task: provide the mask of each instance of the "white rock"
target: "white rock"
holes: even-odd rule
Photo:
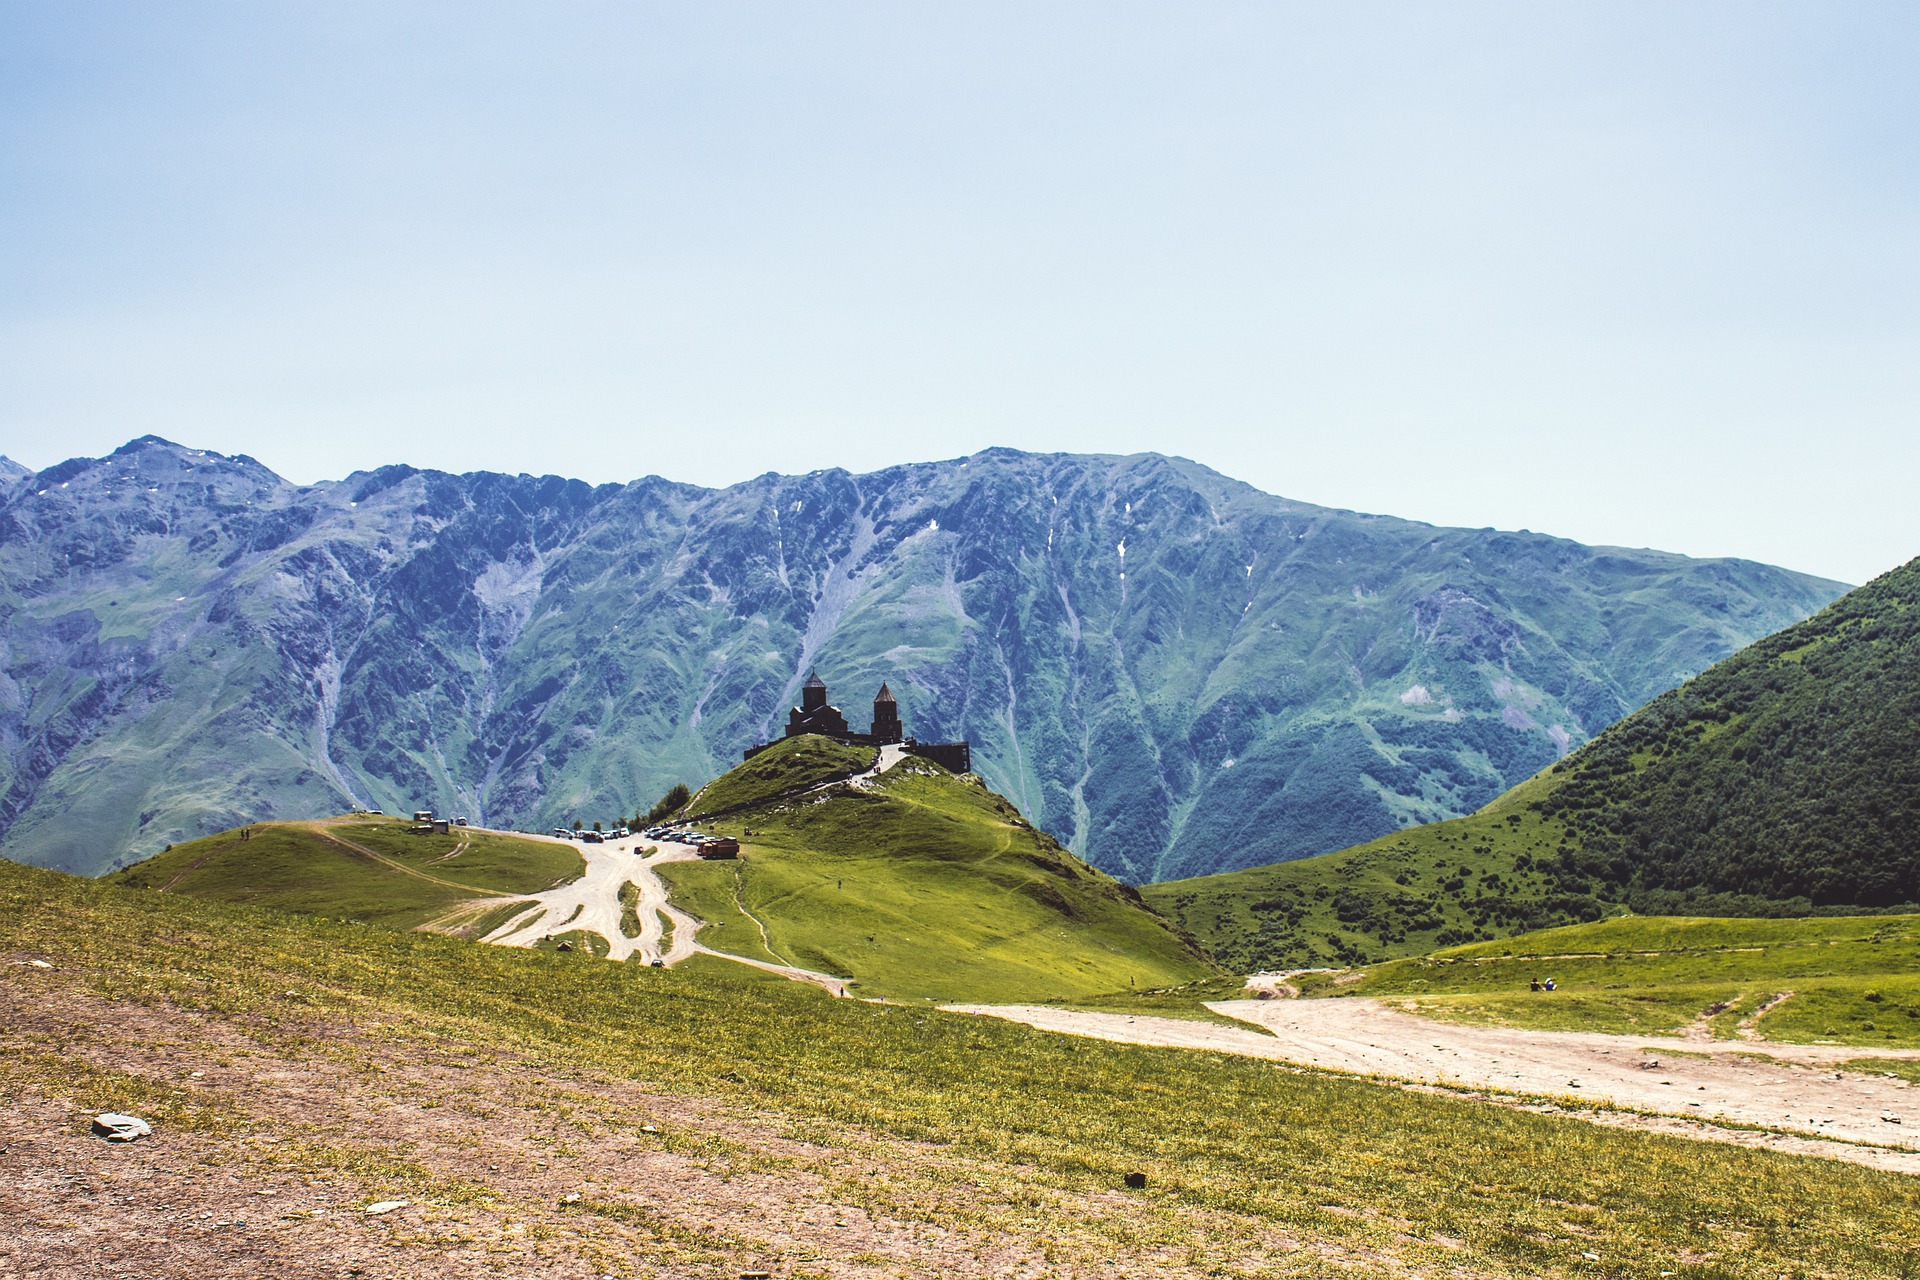
[[[101,1113],[92,1121],[92,1132],[112,1142],[130,1142],[152,1135],[151,1125],[137,1117],[116,1113]]]
[[[400,1200],[392,1200],[378,1202],[368,1205],[363,1212],[370,1216],[378,1216],[386,1214],[409,1205],[410,1201]]]

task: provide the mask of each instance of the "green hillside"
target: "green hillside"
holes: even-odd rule
[[[417,833],[402,819],[352,817],[300,823],[263,823],[184,843],[108,878],[122,885],[220,901],[254,904],[407,930],[435,920],[461,902],[538,891],[581,875],[585,864],[578,852],[564,844],[464,828],[445,834]]]
[[[1562,830],[1532,807],[1532,799],[1548,790],[1549,778],[1532,779],[1470,817],[1412,828],[1338,853],[1194,879],[1142,886],[1142,897],[1201,941],[1222,964],[1241,972],[1323,965],[1358,965],[1574,921],[1592,920],[1623,908],[1559,873]]]
[[[1800,915],[1912,908],[1920,899],[1920,564],[1919,559],[1843,597],[1821,613],[1746,648],[1609,729],[1584,748],[1468,817],[1409,829],[1324,857],[1150,886],[1146,898],[1200,938],[1224,963],[1243,969],[1371,961],[1563,923],[1590,921],[1628,907],[1643,914]]]
[[[1634,917],[1554,929],[1387,962],[1358,972],[1303,974],[1294,980],[1304,996],[1363,996],[1404,999],[1425,1016],[1549,1029],[1659,1034],[1676,1032],[1697,1021],[1718,1038],[1735,1039],[1743,1025],[1770,1040],[1799,1043],[1828,1042],[1883,1048],[1920,1047],[1920,915],[1803,919]],[[1551,977],[1557,985],[1553,992],[1532,992],[1531,981]]]
[[[734,811],[800,787],[816,785],[866,771],[875,764],[877,753],[874,748],[851,746],[823,736],[805,735],[792,739],[786,739],[710,782],[697,792],[685,809],[693,815]]]
[[[115,1258],[142,1273],[224,1274],[238,1255],[328,1259],[327,1274],[557,1274],[1004,1275],[1009,1257],[1059,1275],[1475,1276],[1495,1280],[1596,1276],[1905,1276],[1920,1240],[1920,1180],[1831,1161],[1618,1129],[1237,1057],[1053,1036],[1011,1022],[839,1000],[712,961],[667,971],[350,926],[322,917],[198,901],[0,863],[0,955],[52,965],[12,971],[21,1001],[0,1025],[0,1082],[17,1132],[9,1230],[72,1248],[74,1214],[117,1234]],[[157,1141],[124,1149],[81,1146],[92,1113],[129,1109],[155,1123]],[[173,1222],[153,1226],[154,1196],[136,1161],[152,1160]],[[248,1231],[179,1228],[202,1218],[248,1217]],[[389,1198],[412,1202],[382,1224],[356,1210]]]
[[[704,828],[741,837],[744,856],[737,862],[673,864],[662,869],[677,903],[709,923],[701,938],[706,946],[856,979],[855,994],[921,1000],[1020,1001],[1063,999],[1188,982],[1217,972],[1128,887],[1087,865],[1024,819],[1012,805],[970,777],[957,777],[935,763],[910,757],[882,774],[833,789],[745,808]],[[713,807],[713,797],[770,796],[845,772],[844,748],[809,735],[781,742],[700,792],[693,808]]]

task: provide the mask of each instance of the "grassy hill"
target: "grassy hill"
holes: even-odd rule
[[[708,922],[700,941],[713,950],[855,978],[857,994],[932,1001],[1070,1000],[1191,983],[1219,973],[1178,930],[1143,906],[1135,891],[1080,861],[978,782],[912,757],[874,779],[844,780],[873,766],[876,752],[809,735],[781,742],[701,789],[687,809],[728,815],[700,825],[744,837],[741,861],[670,865],[662,871],[676,903]],[[515,908],[488,906],[490,899],[543,890],[582,873],[582,856],[566,844],[468,829],[440,835],[417,834],[401,819],[352,817],[302,823],[265,823],[185,843],[110,878],[123,886],[263,906],[400,929],[433,928],[477,937]],[[602,953],[588,938],[562,935],[591,954]]]
[[[71,1230],[81,1196],[94,1231],[115,1231],[116,1260],[134,1270],[224,1275],[236,1250],[270,1247],[282,1271],[450,1276],[489,1270],[552,1274],[1002,1274],[1013,1264],[1061,1274],[1471,1275],[1476,1277],[1906,1275],[1920,1238],[1920,1180],[1819,1159],[1633,1132],[1222,1055],[1071,1039],[996,1020],[843,1001],[716,962],[665,971],[346,925],[318,916],[200,901],[0,863],[0,956],[52,965],[9,969],[9,1016],[0,1020],[0,1077],[14,1140],[9,1235],[77,1274],[96,1262],[97,1239]],[[155,1122],[159,1141],[112,1149],[80,1143],[92,1112],[131,1109]],[[356,1211],[386,1198],[412,1202],[383,1220]],[[192,1227],[202,1213],[245,1230]]]
[[[444,916],[461,902],[539,891],[581,875],[585,865],[579,853],[565,844],[460,828],[446,834],[414,833],[409,822],[394,818],[345,817],[311,822],[263,823],[184,843],[108,878],[121,885],[228,902],[254,904],[407,930]],[[477,916],[462,932],[474,934]]]
[[[1412,828],[1324,857],[1147,887],[1147,899],[1201,938],[1224,963],[1244,969],[1325,963],[1361,963],[1619,912],[1777,916],[1911,909],[1920,901],[1920,560],[1845,595],[1822,613],[1746,648],[1606,731],[1582,749],[1466,818]]]
[[[822,784],[871,769],[878,754],[874,748],[851,746],[823,736],[807,735],[782,741],[717,778],[699,790],[685,808],[689,814],[698,815],[733,811],[762,802],[796,788]]]
[[[1558,1030],[1670,1033],[1696,1023],[1723,1040],[1737,1037],[1743,1026],[1773,1040],[1798,1043],[1826,1042],[1885,1048],[1920,1047],[1920,915],[1801,919],[1632,917],[1548,930],[1388,962],[1353,973],[1300,975],[1295,981],[1304,995],[1404,998],[1426,1016]],[[1533,993],[1530,980],[1553,977],[1557,991]]]
[[[779,801],[772,797],[845,774],[874,757],[812,736],[784,740],[701,791],[691,809],[746,805],[704,828],[741,837],[744,855],[738,860],[663,867],[677,903],[708,922],[701,939],[711,948],[855,978],[857,994],[919,1000],[1033,1001],[1180,984],[1218,972],[1128,887],[1082,862],[977,781],[912,756],[876,777]]]
[[[1241,972],[1321,965],[1357,965],[1576,920],[1593,919],[1622,908],[1581,888],[1567,889],[1555,870],[1563,832],[1529,806],[1546,782],[1536,777],[1470,817],[1413,828],[1338,853],[1228,873],[1141,887],[1144,899],[1200,939],[1220,962]]]

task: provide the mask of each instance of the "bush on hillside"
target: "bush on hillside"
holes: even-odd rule
[[[691,798],[691,791],[685,783],[676,783],[665,794],[648,812],[640,825],[651,825],[661,821],[685,807]]]
[[[1851,593],[1811,619],[1758,642],[1618,724],[1556,768],[1566,779],[1534,807],[1566,824],[1576,841],[1561,854],[1554,872],[1569,893],[1596,888],[1644,904],[1721,901],[1751,915],[1762,902],[1788,908],[1888,908],[1920,901],[1920,559]]]

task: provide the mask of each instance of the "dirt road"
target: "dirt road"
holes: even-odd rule
[[[576,846],[586,860],[586,872],[573,882],[523,899],[539,908],[512,918],[480,940],[495,945],[532,947],[550,935],[578,930],[595,932],[608,942],[608,959],[625,960],[637,956],[642,963],[660,962],[670,967],[696,954],[710,955],[820,986],[836,997],[846,995],[847,979],[794,966],[770,963],[713,950],[698,942],[697,934],[703,922],[670,903],[666,886],[654,870],[662,864],[697,859],[697,850],[692,845],[634,837]],[[620,927],[623,911],[619,893],[627,883],[636,886],[639,895],[636,912],[642,930],[637,938],[626,938]],[[472,906],[489,909],[513,899],[489,899]],[[643,859],[636,851],[648,848],[657,850]]]
[[[609,943],[609,959],[625,960],[637,954],[643,962],[677,963],[700,950],[695,938],[700,922],[669,903],[665,886],[652,869],[664,863],[695,858],[698,852],[690,845],[647,840],[634,835],[620,840],[576,846],[586,861],[585,874],[570,883],[527,897],[540,908],[513,918],[482,940],[497,945],[532,947],[550,934],[579,930],[595,932]],[[620,928],[623,910],[619,892],[630,882],[640,893],[636,911],[642,931],[637,938],[627,938]],[[658,851],[642,859],[635,851],[651,847]],[[666,922],[672,925],[671,939],[666,939]]]
[[[817,985],[836,997],[845,995],[849,979],[788,965],[765,962],[714,950],[698,943],[696,935],[703,922],[670,904],[666,887],[654,869],[662,864],[698,858],[694,846],[633,836],[600,844],[574,844],[586,861],[585,874],[568,884],[524,898],[539,908],[517,915],[481,939],[495,945],[531,947],[550,935],[578,930],[596,932],[609,943],[609,959],[624,960],[636,955],[644,962],[673,965],[695,954],[711,955]],[[902,745],[881,746],[871,770],[813,788],[862,787],[906,757]],[[619,893],[627,883],[637,887],[640,936],[628,939],[620,929],[623,910]],[[513,900],[501,898],[470,904],[435,923],[438,928]],[[636,850],[652,847],[658,850],[645,858],[637,857]],[[671,936],[662,948],[670,924]],[[520,838],[556,839],[524,835]]]
[[[1005,1017],[1045,1029],[1125,1042],[1208,1049],[1455,1090],[1492,1090],[1538,1106],[1585,1112],[1589,1119],[1840,1158],[1920,1174],[1920,1092],[1900,1080],[1833,1069],[1837,1062],[1867,1056],[1920,1058],[1920,1052],[1560,1032],[1457,1025],[1426,1020],[1366,998],[1304,1000],[1241,1000],[1212,1003],[1210,1009],[1257,1025],[1272,1034],[1202,1022],[1022,1006],[953,1006],[957,1011]],[[1631,1115],[1634,1110],[1678,1118],[1667,1122]]]

